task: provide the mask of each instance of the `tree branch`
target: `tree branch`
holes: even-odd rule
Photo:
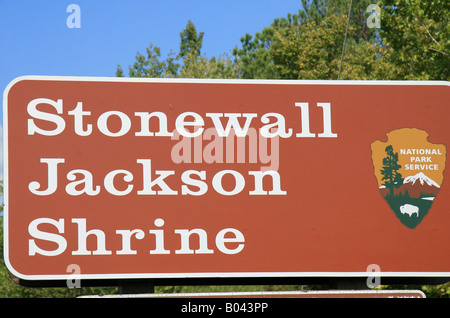
[[[420,18],[418,20],[421,26],[426,32],[433,42],[436,44],[440,47],[441,47],[441,45],[431,34],[424,24]],[[448,56],[450,55],[450,53],[443,51],[442,51],[429,47],[428,50],[434,51],[443,55]]]
[[[442,51],[429,47],[428,50],[434,51],[441,54],[446,56],[450,56],[450,53]]]
[[[440,47],[441,45],[431,34],[427,28],[425,26],[421,20],[419,18],[419,22],[422,27],[427,33],[434,43],[435,43]]]

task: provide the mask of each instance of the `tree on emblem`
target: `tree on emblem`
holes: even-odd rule
[[[383,160],[383,166],[380,171],[383,176],[381,181],[384,181],[383,185],[390,190],[389,196],[394,197],[394,188],[399,188],[403,184],[403,180],[402,176],[399,172],[401,165],[398,164],[398,153],[394,153],[392,145],[388,145],[385,149],[387,156]]]

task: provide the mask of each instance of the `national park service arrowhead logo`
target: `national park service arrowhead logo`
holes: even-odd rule
[[[413,128],[402,128],[387,133],[388,141],[384,142],[377,140],[371,144],[372,158],[375,176],[377,180],[379,191],[399,220],[407,227],[413,229],[418,225],[429,212],[442,184],[446,160],[446,145],[430,143],[427,139],[429,135],[426,131]]]

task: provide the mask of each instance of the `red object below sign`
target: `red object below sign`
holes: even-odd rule
[[[450,202],[449,171],[445,167],[450,136],[448,122],[450,115],[448,82],[396,82],[193,80],[55,77],[22,77],[11,82],[4,92],[5,164],[5,261],[11,273],[23,279],[36,280],[64,279],[76,274],[79,278],[300,277],[372,276],[376,271],[378,276],[450,276],[450,254],[448,248],[448,228],[450,224]]]

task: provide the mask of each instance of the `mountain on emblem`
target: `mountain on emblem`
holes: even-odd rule
[[[421,185],[425,185],[425,184],[432,187],[440,188],[440,186],[434,181],[430,178],[426,176],[423,172],[419,172],[419,173],[413,176],[410,176],[404,179],[404,184],[408,183],[412,183],[413,186],[417,180]]]
[[[377,179],[379,192],[399,220],[407,227],[413,229],[418,225],[429,212],[442,184],[446,158],[446,146],[439,144],[433,144],[427,141],[428,135],[425,131],[413,128],[404,128],[389,132],[387,142],[375,141],[371,144],[374,173]]]
[[[407,192],[410,196],[415,197],[420,197],[421,195],[428,194],[430,199],[435,197],[439,193],[440,187],[435,181],[428,177],[422,172],[419,172],[418,174],[404,178],[403,183],[398,189],[394,189],[394,194],[398,195],[398,194]],[[385,198],[388,193],[388,189],[384,186],[380,186],[380,192]]]

